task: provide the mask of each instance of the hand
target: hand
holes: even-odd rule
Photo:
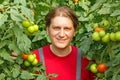
[[[11,54],[11,58],[14,60],[16,60],[18,55],[17,53],[13,52]]]

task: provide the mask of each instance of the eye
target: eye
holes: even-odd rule
[[[59,28],[61,27],[55,27],[52,29],[57,30],[61,29]]]
[[[65,30],[67,31],[71,29],[71,28],[66,27]]]

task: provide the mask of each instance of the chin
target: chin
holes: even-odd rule
[[[69,46],[64,44],[60,44],[55,46],[58,46],[56,47],[63,49]]]

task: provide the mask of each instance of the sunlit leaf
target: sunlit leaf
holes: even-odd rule
[[[27,18],[28,18],[32,21],[34,21],[34,18],[32,14],[31,10],[23,6],[21,6],[21,11],[26,17]]]
[[[13,77],[16,78],[17,78],[20,73],[20,71],[19,70],[14,68],[13,71]]]
[[[27,71],[22,71],[21,75],[19,76],[23,79],[32,79],[35,78],[31,75],[32,74]]]
[[[24,19],[24,18],[20,13],[19,14],[17,10],[11,8],[10,12],[11,18],[12,20],[17,21],[23,21]]]
[[[5,15],[0,13],[0,28],[3,23],[4,25],[4,22],[6,22],[8,17],[9,16],[5,14]]]
[[[4,80],[5,76],[4,72],[3,74],[2,72],[0,75],[0,80]]]
[[[9,53],[4,49],[0,49],[0,57],[1,57],[5,60],[12,62],[13,62],[13,61]]]
[[[116,10],[109,16],[116,16],[120,15],[120,10]]]

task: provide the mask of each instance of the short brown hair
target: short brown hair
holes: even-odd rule
[[[77,28],[79,23],[78,22],[78,18],[71,8],[70,8],[66,6],[59,6],[55,8],[50,11],[45,17],[45,19],[46,23],[45,23],[47,27],[49,27],[51,23],[51,21],[54,17],[59,16],[63,16],[68,17],[72,20],[75,31]]]

